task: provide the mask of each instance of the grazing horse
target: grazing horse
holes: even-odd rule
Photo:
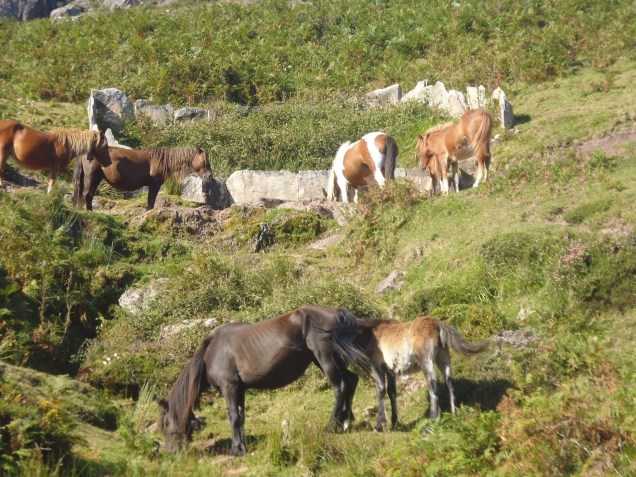
[[[348,363],[355,363],[368,370],[368,358],[353,345],[356,335],[356,319],[348,310],[321,306],[304,306],[291,312],[253,324],[233,323],[224,325],[206,339],[176,380],[165,401],[160,402],[162,407],[157,426],[166,439],[166,450],[172,452],[182,446],[199,424],[192,411],[195,401],[202,390],[211,386],[221,391],[226,401],[232,430],[231,456],[246,453],[244,431],[245,391],[250,388],[263,389],[275,389],[285,386],[298,379],[312,362],[322,369],[333,387],[336,401],[327,429],[331,431],[338,422],[346,430],[352,417],[351,404],[359,376],[347,369]]]
[[[385,378],[388,378],[388,390],[392,413],[390,429],[394,428],[398,420],[398,414],[396,400],[396,375],[413,373],[420,369],[424,372],[428,385],[430,400],[430,419],[439,417],[439,411],[437,393],[438,380],[434,368],[434,362],[441,371],[450,393],[451,411],[455,415],[455,402],[449,348],[466,355],[477,354],[488,347],[488,341],[477,344],[469,344],[455,328],[433,317],[421,316],[410,322],[403,323],[395,320],[358,320],[358,334],[356,343],[370,359],[376,386],[378,402],[378,418],[375,430],[382,431],[387,424],[386,395],[387,386]]]
[[[208,187],[213,179],[209,164],[207,153],[198,147],[194,148],[151,148],[140,150],[133,150],[114,147],[109,147],[110,159],[105,161],[94,158],[89,154],[84,155],[76,163],[74,174],[75,191],[74,193],[76,204],[81,205],[83,195],[86,210],[92,210],[92,200],[100,182],[104,179],[115,189],[127,191],[132,191],[148,185],[148,197],[147,210],[153,209],[157,195],[162,184],[172,175],[180,179],[192,169],[202,178],[204,190]]]
[[[478,163],[477,177],[472,187],[477,187],[483,175],[486,182],[488,181],[488,172],[491,160],[490,147],[492,128],[492,117],[487,111],[476,109],[466,112],[458,122],[440,125],[428,130],[424,135],[418,134],[417,148],[419,153],[420,168],[429,170],[432,180],[434,194],[437,178],[440,182],[442,195],[448,194],[448,170],[451,164],[453,168],[453,179],[455,191],[459,193],[458,161],[476,155]]]
[[[349,202],[349,185],[355,188],[354,202],[357,202],[358,188],[373,185],[384,187],[385,179],[393,179],[398,157],[398,147],[393,137],[381,132],[374,132],[365,135],[358,141],[354,143],[347,142],[341,145],[337,153],[329,176],[327,193],[323,191],[328,201],[337,200],[340,195],[343,202]]]
[[[0,121],[0,186],[2,186],[2,173],[6,160],[10,155],[22,167],[29,170],[50,170],[50,178],[47,192],[50,192],[60,170],[65,169],[73,158],[90,152],[101,161],[108,161],[108,150],[107,141],[102,131],[81,130],[55,130],[51,132],[44,132],[24,125],[14,120]]]

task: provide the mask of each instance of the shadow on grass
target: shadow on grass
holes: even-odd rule
[[[514,117],[514,123],[515,125],[519,125],[527,123],[532,119],[530,115],[526,114],[521,114],[519,115],[515,114]]]

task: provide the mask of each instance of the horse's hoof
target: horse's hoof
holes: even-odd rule
[[[233,457],[240,456],[244,455],[246,452],[246,448],[242,446],[240,447],[233,447],[231,450],[229,455]]]
[[[379,432],[383,432],[384,430],[385,425],[383,423],[381,424],[376,424],[376,426],[374,428],[375,431]]]

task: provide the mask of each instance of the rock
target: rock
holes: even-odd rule
[[[431,93],[433,86],[428,84],[426,79],[417,83],[416,87],[403,96],[401,100],[402,102],[413,101],[417,101],[427,103],[429,102]]]
[[[155,203],[155,208],[140,215],[124,221],[123,225],[154,231],[160,230],[164,232],[185,233],[192,235],[205,237],[213,235],[222,228],[216,219],[214,210],[208,206],[204,206],[196,208],[174,207],[160,207]]]
[[[366,101],[369,106],[374,107],[382,107],[399,103],[402,97],[402,92],[401,87],[398,83],[382,89],[374,90],[366,95]]]
[[[50,15],[51,18],[56,18],[58,19],[66,17],[76,17],[80,15],[84,10],[80,7],[73,4],[68,4],[64,6],[56,9],[51,12]]]
[[[128,290],[121,295],[118,302],[120,307],[125,309],[134,315],[147,308],[153,300],[163,285],[168,282],[168,278],[161,278],[154,281],[142,288],[137,288]]]
[[[443,82],[438,81],[431,90],[430,95],[429,104],[440,109],[448,110],[448,93]]]
[[[335,234],[331,236],[317,241],[310,245],[309,248],[313,250],[324,250],[329,247],[336,244],[340,243],[344,238],[344,234]]]
[[[376,294],[383,294],[392,289],[400,291],[404,281],[399,279],[406,274],[405,272],[394,270],[388,277],[383,280],[376,286],[375,291]]]
[[[514,121],[514,117],[512,105],[508,102],[504,91],[500,88],[493,90],[492,99],[499,102],[500,116],[499,118],[502,129],[509,129],[513,127]]]
[[[258,171],[242,170],[236,171],[226,180],[226,185],[234,202],[238,203],[270,199],[285,201],[298,201],[298,176],[290,171]]]
[[[471,86],[467,87],[467,104],[470,109],[478,109],[486,107],[486,91],[484,86],[480,85],[479,87],[473,87]]]
[[[178,110],[174,112],[174,121],[181,124],[195,122],[207,119],[209,120],[217,118],[218,112],[210,110],[211,111],[194,108],[186,107]]]
[[[329,175],[329,171],[299,171],[297,176],[298,190],[298,200],[311,199],[319,199],[323,198],[323,189],[326,190]]]
[[[160,338],[168,338],[180,333],[185,330],[190,329],[196,326],[201,326],[205,328],[214,328],[221,324],[217,320],[213,318],[205,319],[184,320],[179,324],[164,326],[160,333]]]
[[[253,112],[258,112],[265,111],[266,108],[262,106],[252,106],[236,105],[236,110],[239,114],[246,115]]]
[[[456,118],[460,118],[468,109],[464,95],[460,92],[455,90],[448,91],[448,111],[451,116]]]
[[[154,106],[144,99],[140,99],[135,102],[134,107],[136,117],[147,117],[151,119],[155,125],[162,126],[168,125],[172,123],[174,119],[174,110],[171,102],[164,106]]]
[[[395,173],[395,178],[401,177],[409,179],[416,187],[416,188],[422,192],[426,192],[431,190],[432,186],[432,181],[428,170],[422,169],[414,169],[396,168]]]
[[[133,105],[125,94],[121,91],[115,88],[109,88],[102,90],[91,89],[88,105],[89,129],[95,129],[95,125],[99,130],[104,130],[109,128],[118,135],[124,122],[134,118],[134,114]]]
[[[131,149],[130,147],[120,144],[115,138],[111,130],[112,129],[107,129],[105,133],[105,136],[107,140],[108,145],[111,147],[115,147],[127,149]]]
[[[222,210],[232,205],[232,198],[225,184],[225,179],[212,178],[212,183],[208,185],[207,190],[203,190],[202,179],[194,174],[185,178],[181,184],[181,198],[189,201],[208,205],[217,210]]]
[[[140,4],[140,0],[103,0],[103,6],[111,11],[117,9],[127,9]]]
[[[0,0],[0,20],[10,18],[14,18],[20,21],[26,21],[41,18],[49,17],[51,12],[57,8],[57,2],[53,0]]]

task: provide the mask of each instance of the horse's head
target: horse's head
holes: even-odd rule
[[[419,156],[419,165],[420,169],[428,169],[431,174],[435,174],[435,162],[437,162],[432,159],[434,155],[430,148],[428,144],[429,134],[424,135],[418,134],[418,139],[417,148]]]
[[[102,164],[106,165],[110,164],[109,145],[106,137],[103,131],[99,130],[100,131],[95,131],[95,140],[91,151],[96,159]]]
[[[161,408],[157,424],[158,428],[165,438],[165,448],[166,452],[173,453],[182,449],[186,442],[190,440],[193,432],[199,430],[203,426],[204,422],[198,418],[190,411],[184,423],[179,423],[175,413],[170,412],[169,403],[162,399],[159,403]]]
[[[207,192],[212,183],[213,177],[209,162],[208,156],[206,151],[197,146],[195,155],[193,160],[191,166],[195,173],[202,179],[202,183],[203,191]]]

